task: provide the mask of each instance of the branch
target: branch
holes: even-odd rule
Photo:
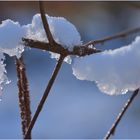
[[[115,121],[112,125],[108,132],[107,133],[104,139],[105,140],[109,139],[111,135],[113,135],[115,132],[115,130],[122,118],[129,107],[134,99],[138,94],[139,93],[139,89],[138,89],[134,91],[132,95],[127,101],[122,109],[122,110],[117,117]]]
[[[102,52],[102,51],[95,48],[93,48],[82,46],[75,46],[72,51],[69,51],[67,55],[74,55],[79,56],[79,57],[93,54]]]
[[[42,21],[44,28],[45,31],[49,42],[52,46],[55,44],[57,44],[53,38],[53,37],[50,30],[48,22],[46,17],[45,12],[43,5],[43,1],[39,1],[39,6],[41,15]]]
[[[18,80],[17,84],[19,89],[18,95],[19,101],[20,114],[21,118],[22,129],[23,137],[24,137],[28,127],[31,120],[31,116],[30,103],[30,99],[29,92],[28,83],[26,75],[25,68],[23,60],[23,58],[16,58],[16,64],[17,74]],[[31,138],[31,132],[29,135],[29,138]]]
[[[56,53],[63,55],[67,55],[68,51],[68,50],[62,47],[61,45],[57,44],[53,45],[53,47],[51,47],[50,43],[43,42],[35,40],[25,38],[21,39],[23,40],[25,46],[27,46],[31,48],[34,48],[48,51]]]
[[[85,46],[94,45],[98,44],[102,44],[106,42],[114,39],[121,38],[128,36],[128,35],[140,32],[140,27],[136,27],[138,28],[134,28],[129,30],[123,31],[114,35],[102,38],[103,39],[93,40],[92,40],[87,43],[83,45]]]
[[[66,56],[70,55],[83,56],[90,55],[92,54],[101,52],[102,51],[95,48],[91,48],[83,46],[75,46],[71,51],[66,48],[65,48],[59,44],[55,45],[52,48],[51,45],[48,43],[47,43],[35,40],[25,38],[21,39],[23,40],[25,46],[32,48],[34,48],[48,51],[60,54],[60,55],[64,55]]]
[[[59,60],[57,64],[51,77],[48,84],[43,96],[42,97],[39,103],[36,111],[33,117],[33,119],[32,119],[27,131],[25,137],[23,138],[28,139],[29,139],[29,134],[31,133],[32,129],[33,128],[36,121],[42,109],[45,102],[52,87],[52,85],[53,85],[55,80],[62,65],[63,61],[65,57],[64,56],[60,56]]]

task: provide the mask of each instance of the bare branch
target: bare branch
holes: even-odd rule
[[[132,95],[127,101],[122,109],[122,110],[117,117],[115,121],[112,125],[108,132],[107,133],[104,139],[105,140],[109,139],[111,135],[113,135],[115,132],[115,130],[122,118],[129,107],[134,99],[138,94],[139,93],[139,89],[138,89],[134,91]]]
[[[47,19],[45,15],[45,11],[43,5],[43,1],[39,1],[39,4],[41,16],[43,25],[48,39],[49,43],[53,46],[53,44],[57,44],[53,38],[52,34],[51,33]]]
[[[92,40],[85,44],[83,45],[86,46],[99,44],[102,44],[106,42],[111,40],[125,37],[131,34],[137,33],[140,32],[140,27],[139,27],[137,28],[136,28],[124,31],[111,36],[106,37],[101,39],[96,40]]]
[[[51,77],[48,84],[46,89],[38,105],[37,110],[36,110],[34,115],[29,126],[25,136],[24,138],[27,139],[29,139],[29,134],[31,133],[32,129],[33,128],[36,121],[42,109],[45,102],[52,87],[52,85],[53,85],[55,80],[62,65],[63,61],[65,57],[64,56],[60,56],[59,60],[57,64]]]
[[[32,48],[35,48],[48,51],[60,54],[65,55],[67,55],[68,51],[69,50],[64,49],[61,45],[57,44],[55,44],[52,48],[50,44],[51,43],[42,42],[30,39],[25,38],[21,39],[23,40],[25,46],[28,46]]]
[[[53,46],[52,48],[51,45],[48,43],[38,41],[30,39],[24,38],[23,39],[24,45],[29,46],[27,47],[35,48],[48,51],[60,54],[61,55],[66,55],[64,56],[71,55],[84,56],[92,54],[101,52],[101,50],[97,50],[96,48],[91,48],[83,46],[75,46],[71,51],[58,44]]]
[[[81,56],[79,57],[89,55],[102,52],[102,51],[95,48],[91,48],[83,46],[75,46],[72,51],[69,51],[67,55],[72,55]]]

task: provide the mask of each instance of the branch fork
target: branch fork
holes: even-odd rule
[[[97,40],[93,40],[87,43],[80,46],[74,46],[73,50],[71,51],[70,51],[66,48],[65,48],[61,45],[55,42],[55,41],[50,31],[49,25],[47,19],[45,15],[44,7],[43,6],[43,2],[40,1],[39,3],[41,16],[44,28],[45,31],[49,42],[48,43],[30,39],[24,38],[23,39],[24,44],[29,47],[43,50],[49,51],[60,54],[60,57],[58,62],[57,63],[53,73],[50,79],[46,89],[39,103],[35,113],[30,123],[27,131],[24,138],[29,140],[31,132],[38,117],[40,113],[47,98],[55,80],[62,65],[64,58],[69,55],[82,56],[84,56],[102,52],[102,51],[95,48],[90,48],[89,45],[93,45],[94,46],[97,44],[102,44],[106,42],[111,40],[128,36],[128,35],[140,32],[140,27],[125,31],[112,36],[106,37],[102,39]],[[113,134],[116,127],[131,103],[138,93],[139,89],[137,89],[130,98],[124,107],[122,111],[119,115],[116,122],[115,123],[109,131],[105,137],[105,139],[107,139]]]

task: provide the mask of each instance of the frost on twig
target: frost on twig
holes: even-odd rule
[[[22,57],[18,59],[16,57],[16,67],[18,80],[17,83],[19,90],[18,94],[19,98],[19,104],[20,110],[22,129],[23,136],[25,136],[25,134],[29,125],[30,121],[31,121],[31,117],[30,102],[30,97],[29,92],[28,81],[26,75],[25,66],[23,61],[23,57]],[[31,134],[30,133],[29,138],[31,138]]]

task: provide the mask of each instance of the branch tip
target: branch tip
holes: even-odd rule
[[[134,99],[138,94],[139,93],[139,89],[136,89],[131,96],[127,101],[121,111],[116,118],[115,122],[113,123],[111,127],[108,131],[105,137],[104,136],[104,140],[108,140],[110,137],[110,136],[115,134],[115,131],[122,118],[128,109],[130,105],[131,105]]]

